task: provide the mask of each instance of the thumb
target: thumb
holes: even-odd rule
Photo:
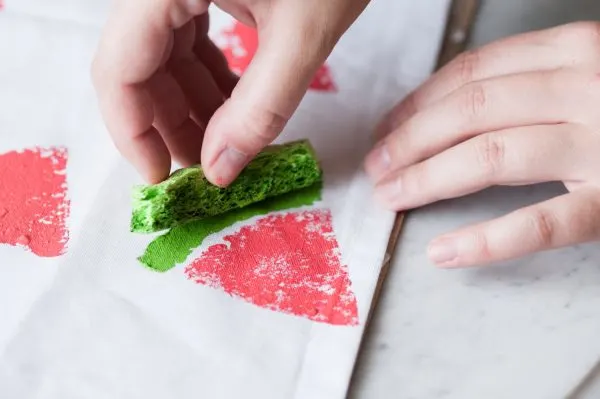
[[[226,186],[232,182],[252,158],[280,134],[303,98],[312,79],[331,51],[339,36],[330,39],[331,34],[315,24],[319,24],[314,17],[309,15],[305,18],[271,15],[269,23],[263,28],[259,27],[259,47],[250,65],[243,75],[228,101],[216,112],[206,129],[201,158],[204,171],[209,181],[220,186]]]

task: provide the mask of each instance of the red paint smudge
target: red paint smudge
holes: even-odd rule
[[[239,22],[235,22],[232,28],[227,29],[222,32],[216,40],[227,60],[230,67],[235,74],[242,75],[252,60],[258,48],[258,35],[256,29],[250,27]],[[317,72],[308,89],[326,92],[336,92],[337,88],[331,76],[331,73],[327,65],[323,65]]]
[[[310,89],[318,91],[331,92],[336,92],[337,88],[333,82],[329,68],[327,65],[322,65],[319,69],[310,85]]]
[[[35,254],[41,257],[53,257],[63,254],[68,240],[66,221],[69,215],[69,202],[66,197],[66,177],[67,151],[62,148],[54,148],[46,149],[36,148],[22,151],[15,151],[0,155],[0,243],[27,246]]]
[[[198,283],[221,289],[230,294],[258,306],[334,325],[358,325],[357,306],[346,267],[341,264],[339,247],[332,228],[330,210],[312,210],[307,211],[268,216],[259,220],[253,225],[243,227],[237,233],[224,237],[226,244],[213,245],[204,252],[201,257],[187,266],[185,272],[188,277]]]

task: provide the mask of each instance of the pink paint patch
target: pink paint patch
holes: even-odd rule
[[[249,65],[258,48],[258,35],[256,30],[238,22],[235,22],[232,28],[226,30],[217,38],[217,42],[227,60],[230,67],[235,74],[242,75]],[[327,92],[336,92],[337,88],[333,80],[328,66],[323,65],[317,72],[309,87],[313,90]]]
[[[261,219],[253,225],[243,227],[236,234],[223,237],[227,244],[213,245],[204,252],[201,257],[185,268],[185,273],[193,281],[215,288],[222,289],[229,294],[261,307],[334,325],[358,325],[358,315],[356,299],[351,289],[347,268],[341,264],[339,247],[331,225],[331,213],[327,210],[312,210],[301,212],[269,216]]]
[[[68,232],[66,226],[66,219],[69,214],[69,202],[66,198],[66,175],[67,153],[66,149],[58,148],[44,149],[36,148],[17,152],[10,152],[0,156],[0,243],[27,247],[35,254],[41,257],[54,257],[63,254],[68,240]]]
[[[230,67],[234,73],[241,75],[249,65],[258,48],[258,36],[256,30],[241,23],[235,22],[231,28],[224,30],[218,39],[218,44],[226,58]]]
[[[317,72],[313,80],[310,85],[310,89],[318,91],[331,92],[336,92],[337,88],[332,79],[329,69],[327,65],[323,65]]]

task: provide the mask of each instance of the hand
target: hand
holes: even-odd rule
[[[387,134],[368,156],[365,167],[376,183],[376,196],[391,209],[403,210],[469,194],[494,185],[521,185],[562,180],[570,193],[515,212],[496,220],[465,228],[434,240],[429,247],[429,256],[437,265],[449,267],[469,266],[519,257],[537,251],[600,240],[600,23],[577,23],[542,31],[534,32],[506,39],[462,55],[441,70],[394,108],[378,129],[381,134]]]
[[[367,5],[367,0],[216,0],[218,6],[242,22],[258,29],[261,44],[252,63],[239,81],[228,69],[225,59],[208,37],[208,0],[120,0],[109,17],[93,66],[93,78],[103,116],[116,146],[149,182],[156,183],[168,177],[172,157],[185,167],[201,161],[207,178],[213,183],[223,186],[230,184],[254,155],[278,136],[303,97],[313,76],[332,50],[337,41]]]

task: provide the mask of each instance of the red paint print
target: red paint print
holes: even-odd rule
[[[258,48],[258,36],[256,30],[239,22],[235,22],[232,28],[224,30],[222,34],[218,38],[218,44],[226,58],[231,69],[236,74],[241,75],[246,70]]]
[[[204,252],[201,257],[186,267],[185,274],[195,282],[223,290],[229,294],[261,307],[334,325],[358,325],[358,315],[356,299],[351,289],[347,268],[341,264],[340,250],[332,228],[330,210],[312,210],[300,212],[273,215],[258,220],[254,225],[242,227],[237,233],[224,237],[225,244],[213,245]]]
[[[309,87],[309,88],[317,91],[332,92],[336,92],[337,88],[332,80],[330,71],[328,65],[322,65],[319,69]]]
[[[235,22],[232,28],[224,30],[216,40],[228,61],[230,67],[235,74],[242,75],[252,60],[258,48],[258,35],[256,30],[238,22]],[[326,92],[336,92],[337,88],[333,81],[328,65],[323,65],[317,72],[308,89]]]
[[[28,247],[33,253],[41,257],[54,257],[63,254],[68,240],[68,231],[66,225],[70,204],[66,197],[67,186],[66,177],[67,151],[62,148],[54,148],[46,149],[36,148],[22,151],[15,151],[0,155],[0,243],[18,246]]]

